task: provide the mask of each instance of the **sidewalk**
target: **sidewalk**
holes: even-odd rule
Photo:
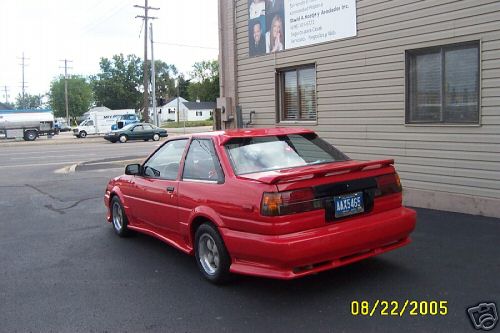
[[[51,137],[46,136],[42,136],[33,141],[26,141],[22,139],[0,139],[0,145],[5,147],[21,145],[39,145],[56,144],[73,143],[77,144],[82,143],[96,142],[103,141],[103,136],[91,136],[84,139],[79,139],[75,137],[71,131],[69,132],[63,132],[58,134]]]
[[[22,139],[0,139],[0,146],[7,147],[21,145],[37,145],[60,144],[78,144],[96,142],[105,142],[103,135],[90,135],[83,139],[73,136],[73,132],[63,132],[50,138],[46,136],[42,136],[33,141],[26,141]],[[203,126],[199,127],[193,127],[179,128],[167,128],[168,135],[173,136],[203,132],[207,132],[213,130],[212,126]]]

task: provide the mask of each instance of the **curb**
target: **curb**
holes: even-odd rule
[[[75,164],[74,164],[55,170],[54,173],[61,174],[66,174],[75,173],[76,169],[81,163],[77,163]]]

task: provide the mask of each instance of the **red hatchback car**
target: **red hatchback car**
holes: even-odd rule
[[[393,160],[361,161],[352,160],[310,130],[304,129],[273,128],[222,131],[175,137],[167,141],[142,163],[127,165],[125,174],[111,180],[107,186],[104,201],[108,209],[107,218],[119,236],[125,236],[132,230],[151,235],[189,254],[194,254],[201,273],[209,280],[216,283],[225,281],[232,272],[281,279],[291,279],[341,266],[386,252],[408,244],[416,222],[416,212],[402,206],[401,184],[393,165]]]

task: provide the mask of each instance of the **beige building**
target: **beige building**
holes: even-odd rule
[[[500,1],[476,0],[393,0],[280,0],[219,0],[221,95],[219,106],[224,105],[226,127],[242,126],[257,127],[296,126],[311,128],[354,159],[371,159],[394,158],[405,189],[405,200],[408,205],[490,216],[500,217]],[[284,8],[272,9],[276,2]],[[236,110],[241,110],[242,117],[238,118]]]

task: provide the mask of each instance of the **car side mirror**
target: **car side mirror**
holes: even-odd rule
[[[141,170],[141,165],[139,164],[130,164],[126,166],[125,170],[125,174],[128,175],[139,175]]]

